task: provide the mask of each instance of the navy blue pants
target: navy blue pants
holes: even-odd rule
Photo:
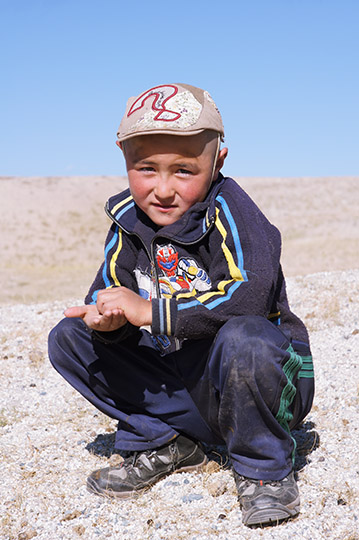
[[[77,390],[99,410],[118,421],[115,447],[124,450],[141,450],[158,447],[167,442],[180,432],[209,444],[225,444],[236,472],[247,477],[266,480],[280,480],[292,470],[294,443],[289,429],[300,422],[309,411],[313,397],[313,380],[308,378],[301,379],[297,376],[302,365],[301,355],[295,351],[285,335],[275,325],[260,316],[234,317],[222,327],[214,339],[185,341],[181,350],[164,356],[160,355],[141,330],[119,343],[105,344],[95,338],[81,319],[63,319],[51,332],[49,338],[49,357],[56,370]]]

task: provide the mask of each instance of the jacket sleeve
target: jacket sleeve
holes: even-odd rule
[[[127,243],[126,239],[117,225],[113,224],[110,229],[105,244],[105,251],[104,260],[94,280],[85,299],[85,304],[95,304],[97,299],[98,291],[118,286],[125,286],[130,289],[138,292],[137,284],[133,273],[125,268],[131,268],[130,264],[122,265],[117,263],[124,257],[127,262],[131,257],[131,250]],[[104,343],[113,343],[124,339],[138,330],[138,328],[128,323],[119,329],[111,332],[105,332],[93,331],[92,333],[95,338]]]
[[[180,338],[196,339],[213,336],[224,323],[234,316],[247,315],[255,315],[268,316],[276,286],[279,264],[281,243],[279,231],[268,222],[259,209],[243,191],[239,190],[226,197],[223,193],[217,196],[215,221],[209,234],[207,264],[208,272],[211,282],[211,290],[204,292],[178,293],[172,298],[163,298],[152,300],[153,308],[153,316],[152,333],[171,335]],[[199,250],[205,251],[205,246],[201,246]]]
[[[298,317],[291,311],[287,297],[286,284],[282,270],[280,266],[276,288],[276,292],[274,296],[273,303],[271,310],[271,320],[276,323],[287,336],[289,340],[306,344],[310,355],[309,344],[309,337],[308,332],[304,324],[299,317]]]

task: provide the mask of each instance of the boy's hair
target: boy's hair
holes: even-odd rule
[[[163,134],[187,136],[199,134],[207,129],[216,132],[220,138],[224,140],[224,129],[220,113],[209,93],[199,88],[180,83],[182,84],[165,84],[154,87],[142,93],[136,97],[131,97],[127,103],[126,110],[117,133],[118,142],[142,135]]]

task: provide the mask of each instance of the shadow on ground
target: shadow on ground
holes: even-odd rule
[[[108,458],[116,454],[126,458],[131,452],[116,449],[114,448],[115,440],[115,432],[111,433],[98,434],[92,442],[90,442],[86,445],[86,449],[91,453],[98,456]],[[229,458],[225,446],[214,446],[204,445],[204,450],[209,460],[217,462],[223,469],[229,468]]]
[[[296,429],[292,431],[292,435],[296,442],[295,471],[301,471],[310,460],[309,455],[320,446],[320,438],[313,422],[307,421],[302,424]],[[87,444],[86,448],[89,452],[98,456],[110,458],[113,454],[118,454],[125,458],[129,455],[129,452],[116,450],[114,446],[115,442],[115,432],[97,435],[93,441]],[[204,449],[206,454],[209,459],[219,464],[221,468],[226,469],[230,468],[230,461],[225,446],[214,446],[204,445]]]
[[[320,446],[320,438],[318,433],[315,429],[315,425],[312,421],[307,421],[302,424],[296,429],[292,431],[292,435],[295,440],[297,445],[296,449],[295,464],[295,470],[300,471],[311,461],[309,456],[313,452]]]

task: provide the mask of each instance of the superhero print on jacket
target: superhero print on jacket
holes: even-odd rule
[[[199,266],[195,259],[187,257],[183,257],[179,258],[178,252],[172,244],[156,245],[156,261],[160,274],[158,277],[159,289],[161,298],[171,298],[173,294],[180,291],[187,292],[193,292],[208,291],[211,287],[211,281],[205,270]],[[156,295],[154,283],[151,274],[136,267],[135,273],[140,295],[145,299],[152,300]]]

